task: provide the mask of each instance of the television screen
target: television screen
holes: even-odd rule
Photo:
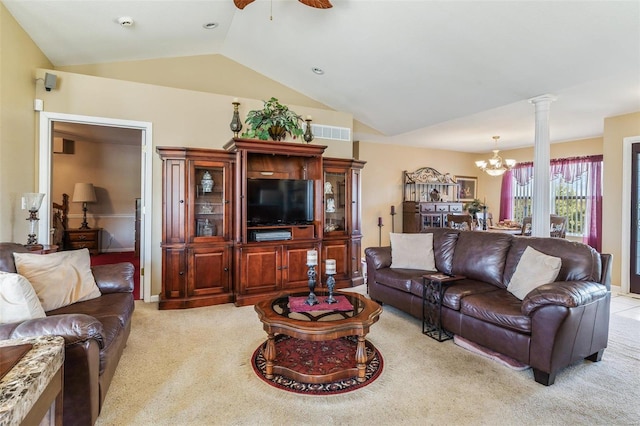
[[[313,222],[313,180],[285,179],[248,179],[247,184],[247,220],[249,225],[282,225],[305,224]]]

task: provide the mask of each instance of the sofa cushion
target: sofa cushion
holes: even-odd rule
[[[476,231],[465,231],[459,233],[453,258],[452,273],[459,275],[463,275],[468,278],[489,283],[501,288],[507,288],[503,281],[503,274],[505,263],[513,238],[510,234]]]
[[[29,281],[24,277],[16,273],[0,272],[0,324],[19,322],[26,320],[45,317],[45,313],[37,296],[35,291]]]
[[[427,228],[427,232],[432,233],[433,235],[433,241],[435,261],[436,270],[448,273],[452,273],[452,266],[454,253],[460,231],[449,228]]]
[[[418,295],[422,296],[422,276],[430,271],[411,269],[396,269],[386,268],[376,271],[375,277],[376,283],[388,287],[408,293],[412,293],[412,288],[420,288]]]
[[[460,312],[465,315],[499,326],[520,332],[527,333],[531,333],[531,318],[521,313],[521,301],[505,289],[497,289],[497,291],[486,292],[481,294],[475,294],[462,298]]]
[[[513,238],[513,242],[506,261],[504,275],[504,286],[508,285],[520,259],[526,247],[531,247],[550,256],[558,257],[562,259],[562,264],[556,281],[589,281],[600,282],[602,271],[602,267],[601,258],[597,251],[588,245],[559,238],[551,238],[529,237],[518,236]]]
[[[17,271],[31,282],[39,298],[45,312],[59,308],[76,302],[95,298],[101,295],[90,268],[90,257],[88,249],[66,251],[44,255],[28,253],[13,253]]]
[[[496,286],[475,280],[464,279],[456,282],[447,288],[444,294],[443,305],[459,312],[462,299],[471,295],[484,293],[492,291],[496,291],[500,290]]]
[[[99,320],[104,316],[114,316],[119,318],[121,324],[124,326],[129,322],[133,314],[135,308],[133,297],[131,293],[110,293],[94,299],[80,302],[47,312],[47,316],[66,314],[83,313],[94,317]]]
[[[417,233],[413,234],[403,233],[390,233],[391,251],[391,268],[417,269],[431,271],[435,270],[435,263],[433,247],[433,234],[429,233]]]
[[[534,249],[529,246],[524,251],[508,285],[507,290],[516,296],[518,299],[523,300],[530,291],[542,285],[554,282],[558,275],[562,262],[560,258],[547,255]]]

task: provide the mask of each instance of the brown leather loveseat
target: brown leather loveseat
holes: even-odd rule
[[[441,320],[444,328],[454,334],[532,366],[536,382],[551,386],[559,369],[584,359],[599,362],[607,345],[610,307],[610,254],[600,254],[589,246],[558,238],[523,237],[500,233],[477,231],[461,231],[445,228],[433,228],[426,231],[433,234],[435,264],[438,271],[467,277],[447,288],[443,298]],[[367,276],[368,289],[371,299],[399,308],[417,318],[422,318],[422,298],[424,270],[390,268],[392,252],[390,247],[366,248]],[[506,289],[513,275],[519,260],[527,246],[546,254],[563,259],[557,281],[537,287],[520,300]]]
[[[110,265],[94,266],[92,272],[102,295],[94,299],[76,303],[62,308],[46,312],[47,317],[0,325],[0,340],[43,335],[59,335],[65,338],[65,352],[63,394],[63,424],[68,425],[93,425],[97,418],[129,335],[131,327],[131,318],[134,310],[133,287],[134,266],[128,262]],[[23,246],[15,243],[0,243],[0,271],[16,272],[13,256],[13,252],[28,252]]]

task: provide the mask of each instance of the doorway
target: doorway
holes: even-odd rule
[[[630,292],[640,294],[640,142],[631,144],[631,207],[630,230],[630,263],[629,278]]]
[[[54,129],[67,128],[73,128],[74,125],[97,134],[101,131],[110,130],[122,134],[135,135],[139,138],[140,160],[139,192],[141,201],[140,216],[140,290],[141,298],[147,302],[151,301],[151,280],[150,273],[145,274],[144,271],[151,271],[151,218],[145,214],[145,206],[150,206],[152,202],[151,181],[151,158],[149,154],[152,143],[152,123],[106,118],[44,112],[40,112],[40,129],[39,140],[40,144],[39,161],[39,191],[48,194],[52,194],[53,185],[52,178]],[[48,240],[51,226],[51,209],[42,209],[40,217],[39,235],[46,235]],[[56,200],[48,200],[50,204]]]

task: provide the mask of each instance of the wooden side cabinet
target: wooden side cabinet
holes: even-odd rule
[[[94,228],[92,229],[66,229],[64,236],[64,243],[65,249],[74,250],[85,248],[89,249],[90,255],[98,255],[101,251],[101,242],[102,228]]]
[[[163,186],[162,287],[159,309],[189,308],[231,302],[234,298],[231,277],[233,244],[232,235],[231,205],[234,156],[224,151],[192,148],[172,148],[158,147],[157,151],[163,161]]]
[[[361,262],[361,202],[361,172],[365,164],[363,161],[348,159],[325,158],[323,162],[324,181],[323,194],[323,249],[322,259],[336,259],[336,287],[341,288],[360,285],[364,283],[364,278]],[[322,281],[327,282],[323,264],[321,269],[322,273]]]

